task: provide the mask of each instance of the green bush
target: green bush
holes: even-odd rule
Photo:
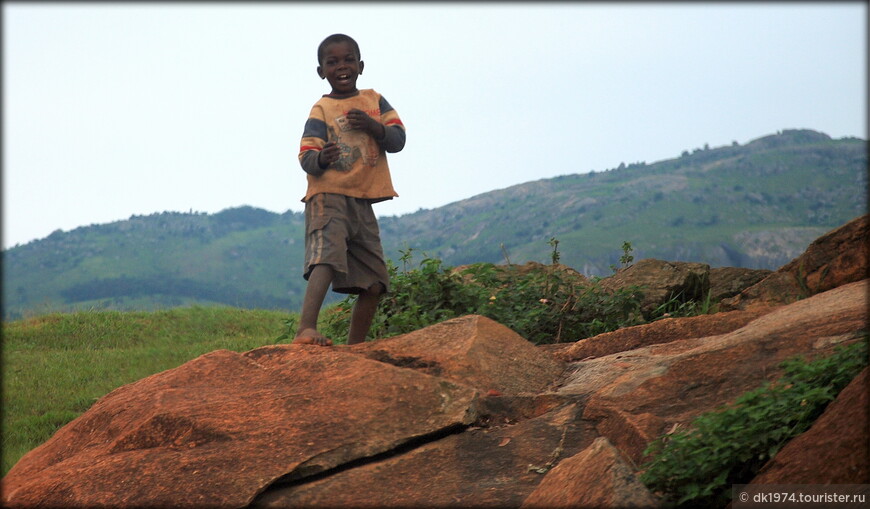
[[[538,270],[523,270],[515,265],[499,266],[489,263],[478,263],[459,269],[443,266],[441,260],[427,256],[413,269],[413,248],[402,251],[402,271],[391,262],[387,263],[391,278],[391,291],[381,300],[369,334],[373,338],[383,338],[410,332],[449,319],[468,314],[479,314],[490,318],[512,329],[535,344],[577,340],[642,322],[639,310],[641,293],[636,286],[611,293],[604,291],[596,281],[589,281],[559,265],[558,241],[551,239],[553,263]],[[356,297],[351,296],[325,310],[319,326],[326,336],[340,341],[347,336],[351,311]]]
[[[645,466],[640,478],[653,491],[658,492],[678,505],[714,507],[726,505],[730,497],[730,485],[748,483],[765,463],[776,454],[787,441],[808,429],[828,404],[867,364],[867,335],[861,341],[836,349],[833,355],[810,362],[795,358],[782,363],[784,374],[778,381],[744,394],[733,404],[697,417],[687,430],[660,437],[647,448],[646,453],[654,456]]]

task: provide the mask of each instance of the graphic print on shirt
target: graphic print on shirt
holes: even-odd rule
[[[329,140],[337,143],[341,150],[340,159],[334,163],[333,167],[339,171],[350,171],[356,162],[361,159],[364,165],[370,167],[376,166],[379,154],[379,148],[371,136],[360,130],[351,129],[346,114],[335,119],[335,124],[340,127],[337,133],[332,126],[328,126]]]

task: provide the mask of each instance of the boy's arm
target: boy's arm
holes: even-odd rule
[[[384,126],[384,138],[377,141],[383,149],[387,152],[393,153],[401,151],[405,145],[406,137],[405,131],[403,127],[393,124],[395,125],[390,125]]]
[[[324,172],[326,168],[322,168],[319,163],[319,157],[320,151],[311,149],[301,153],[299,157],[302,168],[306,173],[316,176],[320,176]]]
[[[381,147],[387,152],[393,153],[401,151],[404,147],[406,138],[406,134],[404,126],[396,111],[383,96],[379,96],[379,108],[381,112],[381,116],[380,121],[385,127],[383,140],[378,140]]]
[[[316,176],[321,175],[329,164],[329,162],[324,163],[321,153],[328,148],[329,143],[326,143],[327,133],[327,128],[325,122],[317,118],[310,117],[305,125],[298,158],[303,170],[307,173]]]

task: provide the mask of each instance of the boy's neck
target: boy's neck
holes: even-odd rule
[[[356,96],[359,94],[359,90],[354,90],[353,92],[343,93],[334,93],[324,94],[324,97],[337,98],[337,99],[348,98]]]

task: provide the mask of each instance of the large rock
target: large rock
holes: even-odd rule
[[[778,366],[785,359],[800,354],[814,355],[827,354],[838,344],[856,340],[867,326],[866,299],[868,284],[867,280],[838,288],[786,306],[779,307],[732,332],[716,336],[690,339],[645,347],[571,364],[571,373],[557,393],[589,397],[583,418],[594,421],[598,431],[638,465],[644,460],[643,450],[649,442],[668,430],[687,425],[696,416],[733,400],[741,394],[777,377],[780,373]]]
[[[539,350],[532,344],[510,329],[488,318],[477,315],[470,315],[448,321],[400,336],[354,345],[352,351],[361,353],[372,359],[412,369],[474,387],[485,393],[493,391],[503,394],[538,393],[555,380],[565,369],[564,363]]]
[[[357,459],[385,452],[416,438],[471,424],[475,418],[476,390],[440,378],[401,368],[336,349],[308,346],[264,347],[244,354],[220,350],[111,392],[43,444],[23,457],[3,480],[3,501],[9,505],[195,507],[206,505],[243,507],[274,480],[309,476]]]
[[[722,301],[722,309],[743,309],[759,304],[766,305],[787,303],[850,283],[866,279],[870,274],[870,264],[868,264],[868,238],[870,238],[870,215],[863,215],[813,241],[805,252],[764,279],[735,296]]]
[[[649,316],[651,312],[672,299],[676,299],[682,302],[693,301],[703,301],[707,298],[710,287],[709,275],[710,271],[709,265],[700,263],[680,262],[671,262],[654,259],[643,259],[628,267],[620,270],[612,276],[602,279],[600,283],[605,290],[612,291],[631,286],[639,286],[643,295],[641,302],[641,311],[645,316]]]
[[[868,272],[868,239],[870,239],[870,215],[863,215],[828,233],[813,241],[803,254],[782,267],[781,271],[791,273],[802,280],[802,285],[812,294],[823,292],[853,282],[862,280],[870,276]]]
[[[535,469],[545,470],[562,459],[574,455],[592,442],[594,430],[578,419],[580,410],[576,404],[566,404],[536,418],[484,428],[477,427],[423,445],[407,452],[338,472],[330,476],[306,482],[274,486],[259,497],[253,507],[519,507],[544,476]]]
[[[768,462],[750,483],[757,484],[870,484],[870,426],[868,392],[868,368],[865,368],[838,396],[826,409],[809,430],[793,439]]]
[[[765,269],[758,269],[731,267],[716,267],[710,269],[709,279],[710,281],[710,299],[711,303],[717,303],[726,298],[730,298],[739,294],[744,290],[756,284],[772,273],[773,271]]]
[[[602,507],[633,508],[644,507],[656,507],[660,503],[635,476],[635,469],[624,460],[621,453],[604,437],[595,439],[592,445],[580,453],[563,461],[550,471],[536,489],[523,503],[522,508],[531,509]]]

